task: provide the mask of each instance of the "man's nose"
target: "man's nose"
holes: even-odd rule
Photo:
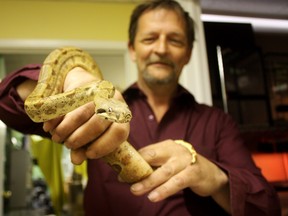
[[[167,40],[165,39],[159,39],[155,45],[155,48],[154,49],[155,53],[162,54],[162,55],[167,53],[168,49],[168,48]]]

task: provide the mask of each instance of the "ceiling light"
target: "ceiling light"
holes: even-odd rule
[[[206,14],[202,14],[200,19],[204,22],[214,22],[243,23],[250,23],[255,31],[262,32],[283,32],[288,33],[288,20],[280,19],[270,19],[264,18],[244,17],[234,16],[218,15]]]

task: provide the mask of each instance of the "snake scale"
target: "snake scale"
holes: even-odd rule
[[[115,92],[115,88],[111,82],[104,80],[101,72],[93,58],[86,52],[81,49],[74,47],[63,47],[52,51],[46,58],[40,72],[38,82],[35,88],[25,101],[24,107],[27,114],[34,122],[44,122],[63,115],[89,102],[94,101],[95,105],[95,114],[96,114],[110,121],[121,123],[129,122],[132,116],[130,110],[125,102],[121,102],[113,98]],[[105,162],[109,164],[112,168],[118,172],[120,177],[127,183],[133,183],[139,181],[151,174],[153,170],[150,166],[140,155],[131,144],[125,141],[114,151],[103,158]],[[75,67],[80,67],[97,77],[100,81],[95,81],[67,92],[63,92],[63,85],[67,73]]]

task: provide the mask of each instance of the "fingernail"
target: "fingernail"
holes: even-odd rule
[[[132,184],[131,189],[132,191],[137,192],[143,190],[144,187],[143,184],[139,183],[137,183],[133,185]]]
[[[49,131],[50,129],[49,125],[48,127],[47,124],[43,124],[43,130],[46,132],[50,132],[51,135],[51,131]]]
[[[158,201],[159,197],[159,193],[155,191],[152,192],[148,195],[148,199],[153,202],[154,202]]]

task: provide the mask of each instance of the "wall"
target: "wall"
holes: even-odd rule
[[[135,3],[100,3],[85,1],[74,1],[32,0],[0,0],[0,23],[1,27],[0,36],[0,52],[5,60],[6,68],[8,73],[29,63],[40,63],[39,58],[43,60],[46,55],[54,48],[68,45],[78,46],[93,54],[103,73],[105,78],[111,81],[119,88],[124,89],[129,83],[125,79],[125,57],[123,56],[126,49],[126,43],[128,36],[128,25],[131,12],[135,6]],[[106,54],[109,50],[109,55]]]
[[[107,55],[99,54],[94,54],[93,57],[96,61],[104,76],[104,78],[108,80],[114,84],[118,89],[122,90],[126,88],[127,86],[124,74],[125,74],[124,67],[125,69],[123,56],[120,54],[111,54]],[[1,56],[3,56],[5,60],[5,65],[7,73],[9,73],[14,71],[28,64],[34,63],[38,63],[41,64],[45,59],[47,55],[45,54],[5,54]]]
[[[0,35],[0,39],[29,39],[33,38],[42,39],[62,39],[95,40],[118,41],[126,41],[129,17],[136,3],[99,3],[84,1],[62,1],[44,0],[40,1],[32,0],[0,0],[0,24],[1,28]]]

